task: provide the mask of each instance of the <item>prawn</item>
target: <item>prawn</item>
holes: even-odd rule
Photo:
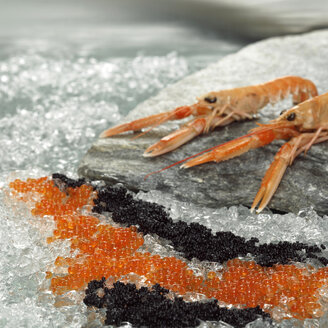
[[[193,158],[182,165],[183,168],[188,168],[208,162],[212,161],[219,162],[233,158],[242,154],[252,149],[264,146],[272,142],[277,139],[282,139],[289,140],[280,149],[275,156],[273,161],[266,173],[263,179],[259,190],[255,197],[251,209],[252,213],[259,203],[257,213],[261,212],[268,204],[277,189],[288,166],[291,165],[296,157],[303,152],[306,153],[312,145],[328,140],[328,93],[326,93],[308,100],[282,113],[279,117],[268,124],[264,124],[251,130],[248,134],[215,147],[213,147],[179,162],[180,163],[191,158]]]
[[[110,137],[128,131],[136,131],[149,127],[149,129],[137,136],[137,137],[149,131],[155,127],[169,120],[174,120],[183,119],[190,116],[195,116],[192,120],[185,124],[177,130],[166,136],[146,149],[144,153],[144,157],[154,157],[171,151],[179,147],[202,133],[206,133],[215,128],[225,126],[235,121],[240,121],[254,118],[258,111],[269,103],[274,104],[280,100],[292,95],[294,104],[297,104],[317,95],[317,89],[312,81],[296,76],[286,76],[261,84],[218,91],[219,92],[211,92],[200,97],[195,104],[188,106],[182,106],[170,111],[152,115],[113,127],[103,132],[100,136],[100,138]]]

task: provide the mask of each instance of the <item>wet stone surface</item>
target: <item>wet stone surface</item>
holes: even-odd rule
[[[146,148],[177,127],[180,122],[171,122],[155,129],[135,140],[131,140],[132,133],[105,139],[98,139],[90,149],[80,163],[79,172],[81,176],[96,180],[100,179],[112,183],[121,182],[128,188],[135,191],[159,190],[173,195],[176,199],[210,207],[220,207],[240,204],[250,206],[259,188],[263,177],[282,141],[277,141],[270,145],[260,149],[253,150],[237,158],[221,163],[210,163],[183,171],[178,165],[158,174],[153,175],[144,181],[145,175],[203,150],[243,135],[250,129],[256,126],[255,121],[236,123],[199,137],[173,152],[156,158],[144,158],[142,154]],[[312,80],[317,86],[320,94],[328,91],[328,72],[323,69],[328,64],[328,30],[298,36],[270,39],[252,45],[167,88],[154,97],[141,104],[127,116],[126,121],[174,108],[180,105],[193,103],[196,97],[210,91],[260,83],[286,75],[298,75]],[[277,211],[297,213],[301,208],[312,207],[321,215],[328,214],[328,168],[326,163],[328,156],[328,142],[313,146],[306,156],[300,155],[287,170],[277,191],[269,204],[269,208]],[[291,98],[272,106],[268,106],[260,112],[258,122],[264,123],[278,115],[282,110],[291,106]]]

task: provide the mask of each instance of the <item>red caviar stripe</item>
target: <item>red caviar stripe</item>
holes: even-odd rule
[[[216,272],[212,271],[203,276],[198,276],[188,267],[186,262],[174,257],[162,257],[138,250],[144,242],[143,236],[133,227],[128,228],[116,227],[103,223],[97,218],[93,216],[81,215],[81,209],[87,205],[91,206],[96,195],[92,187],[86,185],[76,188],[69,188],[64,192],[55,186],[52,180],[42,178],[40,179],[29,179],[25,182],[17,180],[9,184],[11,188],[17,197],[25,201],[35,198],[35,193],[39,194],[40,198],[31,210],[33,214],[38,216],[53,215],[56,225],[53,236],[49,238],[48,243],[58,239],[70,239],[72,251],[78,251],[77,256],[70,258],[57,257],[55,265],[62,268],[66,268],[67,272],[66,276],[57,276],[47,271],[47,275],[51,281],[51,288],[54,293],[61,294],[71,290],[84,288],[90,280],[100,279],[104,276],[113,278],[117,280],[130,273],[134,273],[140,276],[144,276],[149,284],[157,283],[183,296],[188,292],[205,294],[208,298],[213,297],[228,304],[237,305],[244,307],[254,307],[258,305],[266,311],[270,312],[276,307],[280,307],[285,313],[299,319],[318,317],[324,315],[320,303],[319,289],[328,285],[328,267],[316,269],[308,265],[300,267],[293,265],[275,265],[271,267],[262,267],[253,261],[245,261],[238,259],[234,259],[227,262],[224,269]]]

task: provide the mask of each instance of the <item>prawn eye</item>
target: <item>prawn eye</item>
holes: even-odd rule
[[[286,109],[285,109],[281,111],[280,114],[281,115],[285,113],[286,111]]]
[[[287,120],[290,121],[291,121],[295,120],[296,116],[297,115],[293,112],[287,116]]]
[[[218,99],[214,96],[208,96],[204,98],[205,101],[209,103],[215,103],[217,100]]]

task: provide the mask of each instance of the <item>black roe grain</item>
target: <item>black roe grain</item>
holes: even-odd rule
[[[59,189],[71,187],[72,188],[76,188],[86,183],[86,180],[83,178],[76,180],[69,178],[62,174],[58,173],[54,173],[53,175],[52,173],[52,178],[55,184]]]
[[[125,284],[121,282],[114,283],[113,288],[108,289],[104,286],[105,278],[99,281],[91,281],[88,285],[84,302],[88,306],[93,306],[106,309],[106,325],[120,325],[124,322],[129,322],[135,327],[195,327],[199,325],[200,321],[223,321],[235,327],[245,327],[245,325],[261,317],[265,320],[270,320],[268,314],[263,312],[259,307],[243,309],[235,309],[219,308],[217,299],[204,302],[185,302],[181,297],[177,297],[173,300],[167,298],[168,290],[157,284],[150,289],[144,287],[137,289],[135,284]],[[103,293],[98,293],[101,287]]]
[[[213,235],[211,230],[201,224],[195,223],[188,224],[183,221],[173,222],[165,210],[163,206],[157,204],[135,199],[127,191],[124,187],[106,186],[98,189],[98,197],[95,201],[95,205],[93,211],[97,213],[107,212],[111,212],[113,220],[118,223],[128,226],[134,225],[137,226],[139,231],[145,234],[151,233],[157,235],[170,241],[176,250],[180,252],[188,259],[196,258],[202,261],[210,261],[222,263],[230,259],[251,254],[258,263],[263,266],[271,266],[275,264],[287,264],[291,262],[306,262],[307,259],[312,258],[316,259],[323,265],[328,265],[328,260],[315,254],[316,253],[321,253],[321,248],[317,246],[310,246],[304,243],[296,242],[285,242],[262,244],[258,245],[259,240],[255,237],[247,240],[230,232],[218,232]]]

